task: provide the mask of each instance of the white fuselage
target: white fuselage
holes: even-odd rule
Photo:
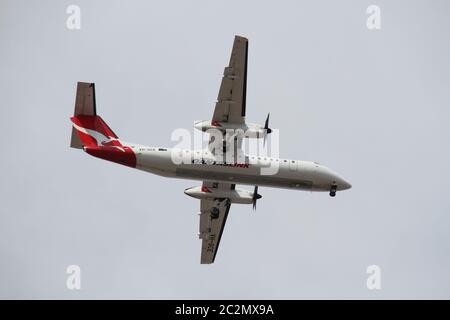
[[[162,176],[206,181],[263,186],[293,189],[313,191],[329,191],[333,187],[338,191],[349,189],[351,185],[328,168],[315,162],[307,161],[282,159],[247,155],[242,163],[225,163],[217,160],[208,150],[194,150],[139,146],[140,145],[127,144],[136,153],[136,168]]]

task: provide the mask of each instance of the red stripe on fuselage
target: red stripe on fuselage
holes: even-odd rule
[[[120,147],[110,146],[103,146],[99,147],[86,147],[85,150],[87,153],[95,157],[114,162],[120,164],[128,166],[134,168],[136,167],[136,156],[134,152],[130,147],[124,146]]]

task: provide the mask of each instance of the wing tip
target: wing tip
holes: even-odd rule
[[[235,35],[235,40],[239,40],[243,41],[248,42],[248,38],[245,37],[240,35]]]

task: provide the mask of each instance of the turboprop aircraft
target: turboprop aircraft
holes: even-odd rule
[[[225,67],[214,112],[211,120],[196,122],[194,127],[210,134],[208,149],[196,150],[159,147],[150,147],[122,141],[96,112],[95,83],[78,82],[74,115],[71,119],[73,126],[70,147],[82,149],[92,156],[166,177],[200,180],[202,185],[184,190],[185,194],[200,200],[200,218],[199,237],[202,241],[201,264],[209,264],[214,262],[230,208],[231,203],[252,204],[255,209],[257,199],[262,198],[258,191],[258,186],[263,186],[311,191],[326,191],[334,198],[336,192],[351,188],[351,184],[326,167],[315,162],[264,157],[246,154],[242,149],[243,138],[256,139],[264,139],[273,131],[269,126],[269,115],[263,125],[247,123],[245,119],[246,109],[247,65],[248,55],[248,41],[245,37],[235,36],[229,65]],[[251,185],[255,186],[253,191],[237,188],[237,184]],[[273,166],[276,170],[263,171]]]

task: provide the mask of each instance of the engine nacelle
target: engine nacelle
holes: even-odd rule
[[[197,199],[206,199],[210,200],[219,199],[229,199],[231,203],[250,204],[253,202],[253,193],[244,189],[237,188],[233,190],[221,190],[199,186],[186,189],[184,192],[187,195]]]
[[[223,122],[205,120],[194,123],[194,128],[199,130],[205,132],[209,130],[218,130],[224,134],[228,133],[233,135],[233,131],[239,134],[243,134],[243,138],[264,138],[264,134],[270,133],[271,130],[269,128],[268,130],[261,125],[252,123],[242,124]]]

